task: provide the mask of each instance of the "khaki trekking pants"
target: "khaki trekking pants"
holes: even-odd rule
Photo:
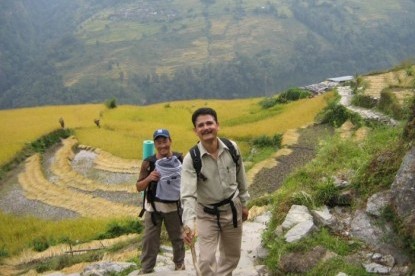
[[[232,275],[232,272],[238,265],[241,253],[242,225],[242,206],[238,197],[234,199],[235,206],[237,210],[238,222],[237,228],[234,228],[232,212],[229,203],[227,210],[220,212],[220,222],[222,231],[220,231],[217,221],[217,217],[213,215],[204,212],[201,204],[197,204],[197,226],[198,236],[197,240],[199,244],[199,266],[203,276],[213,276]],[[219,255],[217,261],[216,254],[217,248],[219,245]]]
[[[181,231],[182,225],[177,211],[166,213],[156,213],[156,225],[154,225],[151,216],[151,212],[145,212],[144,221],[144,235],[142,241],[142,252],[140,257],[142,270],[143,273],[149,273],[153,271],[159,251],[160,245],[160,237],[163,221],[173,248],[173,261],[177,266],[184,263],[185,252],[184,243],[181,236]]]

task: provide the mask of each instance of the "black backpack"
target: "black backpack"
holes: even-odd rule
[[[158,212],[155,206],[155,201],[166,203],[176,203],[178,207],[178,211],[180,208],[180,200],[163,200],[156,197],[157,189],[157,182],[151,182],[145,190],[144,189],[143,204],[142,209],[138,217],[142,217],[145,211],[145,198],[150,203],[155,213],[157,213]],[[149,163],[149,173],[151,173],[155,168],[155,164],[157,160],[155,153],[154,155],[148,157],[143,161],[148,161]],[[183,157],[182,153],[174,152],[173,151],[173,155],[176,156],[181,163],[183,162]]]
[[[190,154],[193,161],[193,165],[197,175],[198,179],[202,179],[203,181],[207,179],[201,172],[202,164],[200,156],[200,151],[197,145],[194,145],[189,151]],[[225,138],[219,138],[228,148],[233,160],[236,165],[237,169],[239,168],[239,160],[240,156],[237,152],[236,149],[233,144],[229,139]]]

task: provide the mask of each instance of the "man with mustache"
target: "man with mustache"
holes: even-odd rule
[[[249,195],[247,188],[247,180],[238,145],[233,141],[217,137],[219,126],[216,111],[208,107],[196,109],[192,116],[192,122],[194,126],[194,131],[200,141],[184,158],[182,169],[181,184],[181,200],[183,208],[183,221],[184,227],[183,238],[186,244],[193,244],[197,230],[197,234],[199,245],[199,268],[203,276],[214,275],[232,275],[232,271],[237,267],[240,257],[242,233],[242,222],[248,218],[248,209],[246,205]],[[200,151],[201,168],[199,173],[195,168],[191,151]],[[216,259],[216,252],[219,245],[219,260]],[[234,157],[235,151],[238,156],[236,161]]]

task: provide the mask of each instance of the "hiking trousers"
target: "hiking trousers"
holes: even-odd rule
[[[206,213],[203,209],[203,205],[197,203],[197,227],[198,235],[197,240],[199,244],[199,266],[203,276],[219,276],[232,275],[233,270],[238,266],[241,253],[242,229],[242,205],[238,197],[233,199],[237,212],[237,220],[238,224],[236,229],[233,224],[233,215],[229,204],[226,205],[230,207],[220,213],[220,223],[222,230],[221,232],[217,222],[217,217],[214,215]],[[219,246],[219,255],[217,260],[216,253]]]
[[[184,263],[185,252],[184,243],[181,234],[181,230],[182,226],[178,211],[166,213],[158,212],[155,215],[156,226],[153,222],[151,216],[151,212],[145,212],[144,221],[144,233],[142,241],[142,250],[140,258],[142,270],[143,273],[148,273],[152,272],[155,266],[160,247],[160,238],[163,221],[173,248],[173,261],[176,265],[180,265]]]

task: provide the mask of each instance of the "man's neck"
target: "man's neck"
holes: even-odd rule
[[[162,155],[158,153],[156,154],[156,158],[159,159],[167,157],[170,157],[174,154],[170,151],[167,155]]]
[[[201,142],[203,146],[209,154],[215,157],[217,157],[218,147],[219,149],[218,139],[216,138],[208,141],[201,141]]]

